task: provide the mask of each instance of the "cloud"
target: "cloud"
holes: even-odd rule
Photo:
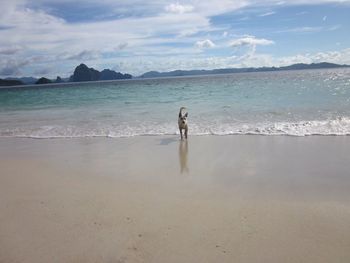
[[[262,38],[257,38],[254,36],[247,36],[237,39],[234,40],[230,42],[230,46],[233,47],[250,46],[265,45],[269,45],[274,44],[274,41]]]
[[[295,14],[298,16],[308,14],[308,12],[306,11],[302,11]]]
[[[37,77],[38,75],[41,76],[46,75],[52,72],[53,71],[55,70],[52,68],[45,67],[45,68],[38,69],[34,71],[34,73]]]
[[[23,67],[27,65],[31,62],[31,59],[25,59],[21,60],[19,59],[15,59],[9,58],[11,59],[1,60],[0,63],[0,76],[12,76],[20,74]]]
[[[341,28],[341,25],[333,25],[335,26],[326,27],[325,30],[330,31],[339,30],[337,29]]]
[[[325,16],[321,19],[324,21],[328,20],[327,19],[327,16]]]
[[[0,55],[13,55],[17,53],[22,50],[22,48],[18,46],[10,46],[6,47],[2,47],[2,49],[0,46]]]
[[[299,33],[303,33],[318,32],[322,31],[323,28],[319,26],[318,27],[302,26],[304,27],[299,27],[293,28],[277,31],[277,33],[285,33],[290,32]]]
[[[181,14],[193,11],[194,7],[191,5],[182,5],[178,3],[173,3],[171,4],[166,6],[165,9],[166,11],[170,13]]]
[[[123,42],[118,45],[118,50],[122,50],[126,48],[128,45],[128,43],[127,42]]]
[[[307,26],[293,28],[277,31],[275,32],[278,33],[312,33],[326,31],[333,31],[338,29],[342,26],[340,25],[334,25],[332,26],[325,27],[319,26],[315,27]]]
[[[243,17],[238,19],[238,21],[247,21],[251,19],[249,16],[245,16]]]
[[[210,24],[209,19],[201,15],[189,13],[179,14],[175,16],[167,13],[155,16],[147,17],[136,17],[116,19],[104,21],[85,23],[68,23],[64,20],[48,14],[41,10],[35,10],[17,6],[0,18],[0,25],[4,22],[11,24],[14,29],[2,31],[0,40],[1,54],[18,55],[17,59],[22,59],[35,54],[41,55],[51,61],[58,57],[57,64],[62,60],[100,59],[99,53],[118,51],[123,52],[127,46],[128,56],[136,56],[138,52],[142,52],[146,53],[156,49],[160,50],[162,45],[173,42],[178,37],[187,37],[182,40],[176,40],[180,43],[182,41],[192,46],[193,41],[188,36],[197,32],[210,30]],[[19,48],[12,48],[14,43],[20,44],[26,47],[19,53]],[[173,34],[168,36],[162,36],[170,33],[169,32]],[[92,52],[97,49],[100,51]]]
[[[270,16],[276,14],[275,12],[271,11],[272,12],[268,12],[258,15],[261,17]]]
[[[341,63],[342,56],[349,58],[350,53],[350,49],[346,49],[342,52],[337,51],[319,52],[317,53],[312,55],[313,62],[314,61],[318,62],[329,61],[336,61],[339,63]]]
[[[195,46],[202,49],[205,48],[211,48],[215,47],[215,45],[211,40],[207,39],[203,40],[200,40],[195,43]]]
[[[285,66],[298,63],[305,63],[309,64],[312,63],[329,62],[339,64],[350,64],[350,48],[349,48],[338,51],[329,51],[313,53],[295,54],[297,55],[277,57],[267,54],[253,54],[252,56],[242,60],[238,61],[237,66],[242,66],[242,65],[254,67],[265,66]]]
[[[67,57],[63,57],[63,59],[72,60],[83,61],[87,61],[96,59],[100,58],[100,53],[96,51],[92,50],[85,50],[83,51],[78,53],[78,54],[66,56]]]
[[[20,74],[20,72],[19,68],[15,65],[7,65],[9,66],[1,67],[0,70],[0,76],[15,76],[19,74]]]
[[[350,49],[343,49],[345,50],[335,51],[331,51],[312,53],[301,54],[297,54],[292,56],[276,57],[271,57],[271,63],[277,66],[285,66],[297,63],[313,63],[328,62],[340,64],[349,64],[350,62]]]
[[[285,66],[297,63],[315,63],[327,61],[329,62],[341,64],[350,64],[350,48],[339,51],[332,51],[312,53],[302,54],[296,54],[292,56],[287,56],[277,57],[270,54],[260,54],[256,53],[252,54],[248,52],[246,55],[240,56],[228,56],[224,57],[214,56],[207,57],[203,56],[194,56],[190,57],[184,56],[168,56],[166,60],[158,57],[141,57],[118,61],[116,64],[115,69],[121,70],[122,69],[128,72],[133,72],[136,76],[148,71],[156,70],[159,71],[169,71],[179,69],[187,70],[198,69],[234,68],[246,67],[281,66]]]

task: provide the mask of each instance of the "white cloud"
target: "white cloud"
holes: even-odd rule
[[[0,47],[0,55],[13,55],[17,53],[22,50],[22,48],[18,46],[10,46],[6,47]]]
[[[231,41],[230,46],[233,47],[250,46],[265,45],[269,45],[274,44],[274,41],[266,39],[260,38],[256,38],[253,36],[247,36]]]
[[[14,58],[10,57],[10,58],[1,59],[0,62],[0,76],[11,76],[18,75],[23,73],[22,68],[30,64],[38,62],[42,59],[39,57],[19,58]]]
[[[71,57],[79,55],[82,56],[87,55],[86,50],[98,50],[101,52],[115,50],[123,51],[127,49],[128,52],[152,49],[156,46],[165,43],[170,43],[174,41],[174,37],[159,37],[160,35],[170,33],[182,37],[202,31],[210,30],[210,24],[208,18],[195,14],[179,14],[175,16],[171,14],[164,14],[150,17],[128,18],[107,21],[69,24],[64,20],[45,13],[42,11],[36,11],[26,8],[17,7],[4,16],[0,17],[0,24],[8,23],[12,25],[15,29],[1,30],[0,47],[14,47],[13,43],[18,43],[26,47],[22,50],[23,56],[27,56],[31,53],[40,53],[48,57],[56,55],[60,53],[69,53]],[[1,54],[14,53],[18,49],[10,48],[1,48]],[[191,42],[189,38],[182,40],[184,41]]]
[[[297,16],[308,14],[308,12],[307,11],[304,11],[296,13]]]
[[[168,12],[172,13],[181,14],[193,11],[194,7],[191,5],[182,5],[178,3],[173,3],[171,4],[166,6],[165,9]]]
[[[340,64],[350,64],[350,48],[349,48],[338,51],[332,51],[320,52],[314,53],[298,54],[291,56],[274,57],[274,56],[267,54],[256,54],[246,59],[241,60],[239,65],[252,66],[252,67],[267,66],[285,66],[298,63],[304,63],[308,64],[313,63],[328,62]]]
[[[325,16],[321,19],[324,21],[328,20],[327,19],[327,16]]]
[[[326,30],[329,31],[333,31],[338,29],[341,28],[341,25],[333,25],[335,26],[326,27],[325,31]]]
[[[127,42],[123,42],[118,45],[118,50],[122,50],[126,48],[128,45],[128,43]]]
[[[83,50],[77,54],[71,55],[69,55],[65,57],[62,58],[64,59],[71,60],[75,60],[80,62],[93,60],[98,59],[100,58],[100,54],[98,51],[92,50]]]
[[[245,16],[237,20],[240,21],[246,21],[250,20],[250,17],[249,16]]]
[[[207,39],[203,40],[200,40],[195,43],[195,46],[199,48],[211,48],[215,47],[215,45],[211,40]]]
[[[334,25],[332,26],[328,26],[324,27],[320,26],[314,27],[308,26],[293,28],[286,29],[284,30],[276,31],[276,33],[310,33],[326,31],[333,31],[338,29],[342,26],[340,25]]]
[[[322,27],[318,27],[302,26],[304,27],[299,27],[293,28],[277,31],[277,33],[285,33],[290,32],[301,33],[318,32],[322,31]]]
[[[158,71],[169,71],[179,69],[187,70],[198,69],[236,68],[246,67],[281,66],[285,66],[298,63],[315,63],[327,61],[329,62],[341,64],[350,64],[350,48],[339,51],[320,52],[311,54],[298,54],[291,56],[276,57],[270,54],[252,54],[248,52],[242,56],[231,56],[223,57],[213,56],[209,57],[199,56],[194,56],[190,57],[186,56],[168,56],[166,60],[155,57],[141,57],[124,60],[118,62],[116,68],[123,68],[126,72],[131,72],[136,75],[139,75],[147,71],[157,70]]]
[[[52,72],[53,70],[54,72],[54,68],[50,67],[52,68],[45,67],[45,68],[36,69],[34,72],[35,76],[41,76],[46,75]]]
[[[271,11],[272,12],[268,12],[258,15],[261,17],[270,16],[275,14],[275,12]]]

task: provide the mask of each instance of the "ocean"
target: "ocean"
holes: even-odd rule
[[[0,89],[0,137],[58,138],[85,137],[124,137],[154,135],[172,135],[179,134],[177,123],[179,108],[185,106],[189,113],[189,136],[208,135],[233,135],[242,134],[302,136],[313,135],[350,135],[350,69],[336,69],[289,71],[233,74],[151,79],[138,79],[103,82],[73,83]]]

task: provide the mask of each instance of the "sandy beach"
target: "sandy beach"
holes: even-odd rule
[[[52,139],[1,138],[0,145],[0,262],[231,262],[350,262],[350,136],[318,136],[302,137],[280,136],[245,136],[196,136],[182,142],[175,136],[151,136],[113,139],[106,138]]]

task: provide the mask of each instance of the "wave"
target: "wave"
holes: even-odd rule
[[[277,135],[300,136],[322,135],[326,136],[331,135],[339,136],[350,135],[350,118],[344,117],[328,120],[315,120],[311,121],[263,123],[190,123],[190,136],[211,135],[216,135],[220,136],[227,135]],[[142,124],[123,126],[100,125],[80,126],[69,125],[65,126],[59,125],[32,127],[20,127],[0,129],[0,137],[44,138],[71,138],[94,137],[106,137],[115,138],[141,136],[164,135],[175,135],[179,134],[175,123],[142,123]]]

